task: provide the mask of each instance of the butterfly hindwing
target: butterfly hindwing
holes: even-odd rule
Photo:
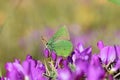
[[[69,56],[69,55],[72,51],[72,47],[73,49],[72,44],[70,41],[64,40],[59,40],[53,43],[54,50],[58,56],[62,56],[66,57]]]

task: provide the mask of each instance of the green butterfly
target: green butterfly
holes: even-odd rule
[[[58,56],[62,56],[65,57],[69,56],[72,51],[73,47],[72,43],[68,40],[70,40],[69,35],[69,34],[66,27],[64,26],[60,28],[52,37],[47,43],[46,45],[49,50],[50,48],[50,51],[55,51]]]

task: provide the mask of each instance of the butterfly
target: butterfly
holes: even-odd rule
[[[64,26],[60,28],[52,37],[53,38],[50,38],[46,44],[46,47],[51,51],[55,51],[58,56],[62,56],[65,57],[69,56],[73,49],[73,46],[71,42],[70,43],[70,39],[68,31],[66,27],[67,26]]]

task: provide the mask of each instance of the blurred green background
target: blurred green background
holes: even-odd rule
[[[42,57],[42,51],[44,47],[44,46],[41,41],[41,36],[46,36],[48,40],[54,32],[62,25],[67,25],[68,28],[71,35],[71,40],[72,38],[73,42],[77,44],[78,41],[83,42],[87,47],[87,45],[91,45],[94,49],[93,48],[93,52],[97,52],[97,47],[96,45],[97,41],[102,40],[104,41],[104,43],[109,45],[120,44],[120,6],[114,4],[105,0],[0,0],[0,64],[3,69],[4,64],[9,61],[14,61],[15,58],[19,58],[21,60],[25,59],[25,58],[27,54],[31,54],[34,58],[39,59],[43,58]]]

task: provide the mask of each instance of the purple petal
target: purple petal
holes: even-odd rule
[[[65,68],[59,69],[57,71],[57,80],[74,80],[74,75],[73,77],[71,70],[67,67],[63,67]]]
[[[97,44],[97,45],[100,50],[104,47],[104,43],[101,41],[100,40]]]
[[[76,59],[75,63],[75,67],[76,69],[75,68],[76,75],[80,76],[84,74],[86,74],[89,64],[88,61],[87,61],[80,59]]]
[[[105,48],[101,49],[99,56],[101,58],[102,62],[106,64],[107,62],[108,53],[109,47],[103,47]]]
[[[115,58],[116,58],[116,54],[115,49],[114,47],[109,47],[108,57],[108,61],[114,62]]]
[[[101,63],[100,65],[99,57],[97,55],[93,55],[92,58],[88,71],[87,75],[88,73],[88,79],[86,80],[102,80],[104,78],[105,74],[104,67],[103,69]]]
[[[78,47],[79,52],[82,52],[84,49],[82,43],[79,43],[77,47]]]

